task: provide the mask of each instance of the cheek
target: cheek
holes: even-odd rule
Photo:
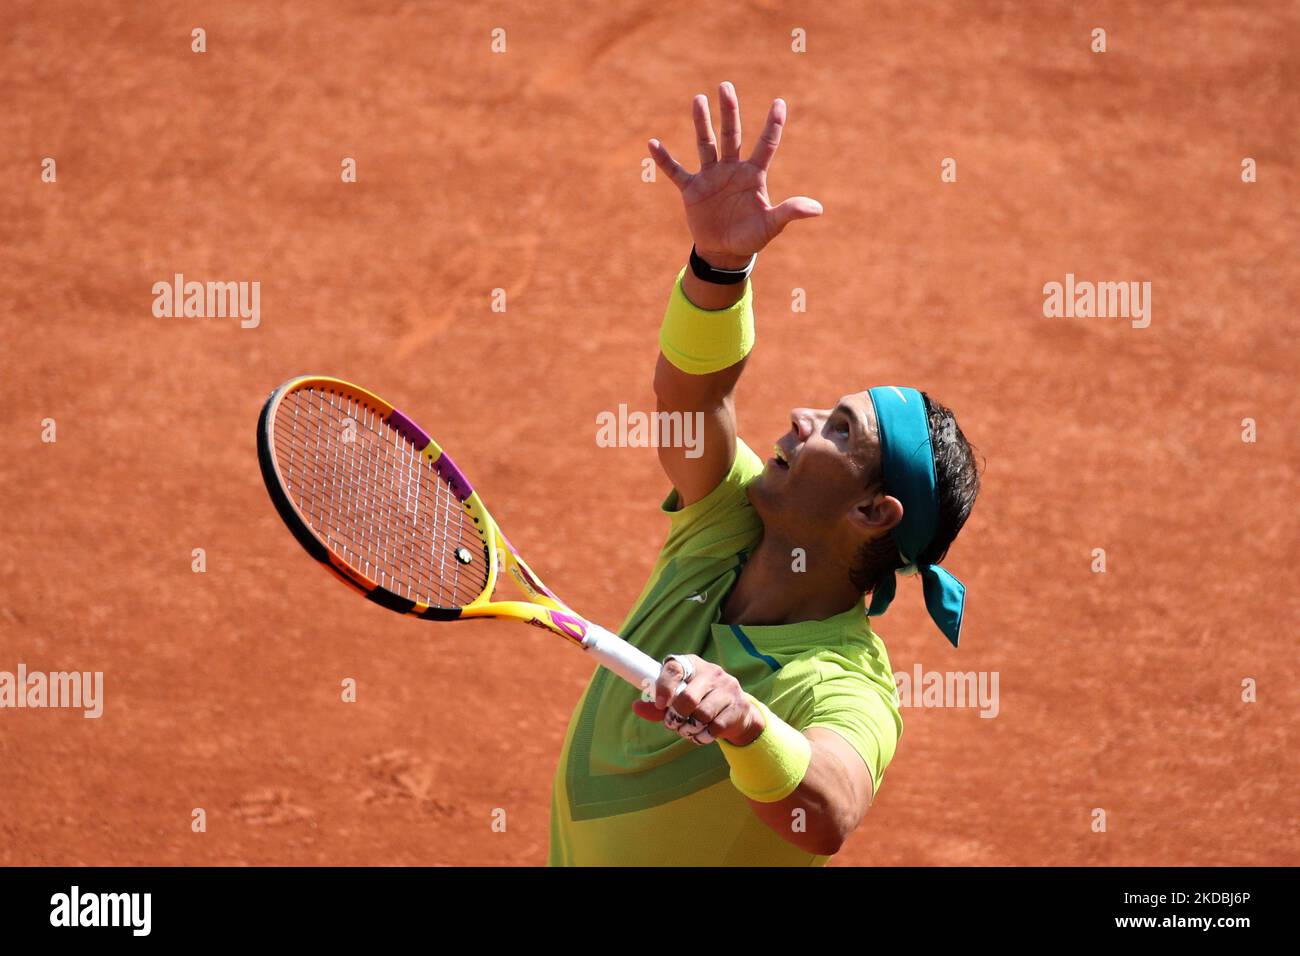
[[[820,494],[838,496],[856,492],[859,483],[857,474],[851,462],[837,450],[827,449],[800,461],[801,468],[797,476],[801,485]]]
[[[792,498],[796,499],[800,508],[810,515],[829,515],[841,513],[863,494],[864,488],[855,469],[839,455],[834,458],[808,463],[811,467],[792,484]]]

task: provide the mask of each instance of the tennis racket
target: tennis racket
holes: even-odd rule
[[[395,407],[365,389],[336,378],[303,375],[274,389],[261,411],[257,435],[259,463],[267,490],[280,516],[305,550],[338,578],[380,606],[405,615],[441,622],[493,618],[513,619],[541,627],[578,646],[604,666],[640,689],[657,680],[661,664],[612,633],[574,612],[540,581],[506,538],[468,480],[431,436]],[[526,600],[493,600],[501,576],[509,576]]]

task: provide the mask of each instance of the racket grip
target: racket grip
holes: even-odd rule
[[[647,680],[652,685],[657,679],[661,670],[661,664],[614,633],[588,621],[588,626],[582,644],[585,651],[595,658],[597,662],[640,690],[645,690]]]

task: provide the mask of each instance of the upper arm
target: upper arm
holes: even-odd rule
[[[845,836],[859,825],[866,815],[872,802],[874,789],[871,773],[859,753],[841,734],[830,728],[812,727],[803,733],[812,742],[814,757],[820,754],[823,767],[822,773],[838,797],[841,812],[848,826]]]
[[[813,687],[813,705],[807,720],[800,724],[807,734],[815,730],[835,733],[841,742],[851,750],[870,776],[874,789],[878,790],[885,771],[892,760],[902,733],[902,720],[895,695],[884,689],[878,679],[866,673],[844,670],[820,681]]]
[[[733,392],[745,364],[745,359],[716,373],[693,375],[678,369],[661,352],[656,366],[654,383],[658,412],[683,415],[681,430],[673,432],[691,440],[673,444],[661,442],[657,450],[660,463],[678,495],[678,507],[685,507],[707,496],[727,475],[734,460],[736,445],[736,423]]]
[[[802,782],[790,796],[773,804],[750,803],[756,814],[776,833],[812,853],[831,856],[865,818],[902,733],[902,723],[896,701],[870,673],[836,667],[815,685],[798,712],[788,718],[812,744],[812,758]],[[792,833],[790,825],[792,811],[803,808],[807,827],[804,833]],[[887,663],[879,666],[887,672]]]

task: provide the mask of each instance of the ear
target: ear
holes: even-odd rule
[[[855,528],[868,537],[877,537],[890,531],[900,523],[903,515],[903,507],[897,498],[877,492],[859,499],[850,510],[849,517]]]

